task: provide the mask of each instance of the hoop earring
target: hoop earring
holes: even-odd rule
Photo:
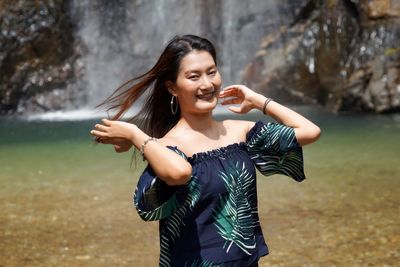
[[[170,101],[171,107],[171,111],[174,116],[177,112],[178,108],[178,98],[176,101],[176,105],[175,109],[173,108],[174,98],[175,96],[173,95],[171,99],[171,103]]]

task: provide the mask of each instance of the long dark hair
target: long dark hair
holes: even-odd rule
[[[155,64],[149,71],[137,77],[127,81],[118,88],[104,101],[96,106],[96,108],[104,105],[108,105],[107,111],[117,109],[117,113],[110,120],[119,120],[123,115],[135,102],[143,93],[148,92],[148,97],[144,100],[144,104],[139,113],[127,120],[134,123],[145,132],[149,135],[158,138],[163,137],[178,121],[180,117],[180,108],[176,114],[172,114],[170,104],[172,95],[167,89],[166,82],[171,80],[174,84],[177,78],[181,61],[191,50],[205,51],[209,52],[213,58],[216,65],[217,65],[216,51],[214,46],[208,39],[193,35],[178,35],[171,39]]]

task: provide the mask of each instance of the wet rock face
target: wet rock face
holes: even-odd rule
[[[69,98],[77,97],[76,89],[73,84],[76,79],[80,74],[80,68],[78,59],[79,51],[73,35],[73,25],[68,16],[68,7],[63,0],[33,1],[22,1],[0,0],[0,114],[25,113],[32,111],[42,111],[62,109],[66,109]]]
[[[74,20],[79,26],[77,34],[84,44],[89,48],[83,57],[86,73],[85,79],[87,83],[88,99],[87,106],[93,107],[104,99],[124,81],[139,75],[150,68],[156,61],[167,41],[177,34],[194,34],[203,36],[211,40],[216,46],[218,58],[218,64],[224,85],[236,83],[240,80],[241,73],[246,65],[252,58],[261,38],[268,33],[278,30],[282,22],[292,22],[295,10],[301,7],[307,0],[288,1],[272,0],[267,1],[263,0],[244,1],[240,0],[211,0],[193,1],[179,0],[157,1],[142,1],[138,0],[128,1],[114,1],[96,0],[86,1],[74,0],[72,6]]]
[[[260,48],[255,57],[245,70],[243,80],[258,90],[283,101],[296,103],[300,102],[320,104],[334,112],[391,112],[400,110],[400,79],[399,75],[400,65],[400,10],[398,1],[383,0],[369,1],[332,0],[328,1],[309,1],[300,11],[297,21],[285,27],[279,32],[265,36]]]
[[[218,50],[219,68],[223,76],[223,84],[237,83],[241,76],[244,83],[256,90],[285,103],[305,103],[320,104],[335,112],[362,111],[387,112],[400,110],[399,96],[400,36],[400,3],[396,0],[309,0],[287,1],[274,0],[266,1],[217,0],[191,1],[177,0],[161,1],[123,0],[109,1],[103,0],[81,1],[44,0],[24,1],[0,0],[0,115],[57,110],[68,110],[84,106],[93,107],[104,99],[124,81],[144,73],[154,64],[164,45],[173,35],[190,33],[204,36],[214,42]]]
[[[0,0],[1,10],[1,40],[2,46],[0,68],[2,68],[0,94],[0,109],[2,114],[62,109],[66,110],[83,104],[90,108],[101,102],[124,81],[144,73],[153,65],[167,41],[175,35],[191,33],[203,36],[212,40],[217,47],[220,71],[223,75],[224,84],[237,83],[243,69],[250,60],[262,36],[279,28],[282,22],[292,21],[295,10],[301,7],[308,0],[286,1],[273,0],[269,1],[259,0],[246,1],[238,0],[218,0],[188,1],[182,0],[152,1],[134,0],[130,1],[118,0],[113,1],[99,0],[84,1],[76,0],[67,1],[57,0],[15,1]]]
[[[389,17],[399,17],[400,13],[400,2],[396,0],[377,0],[369,1],[361,0],[359,6],[363,11],[366,16],[371,19],[379,19]],[[357,1],[352,1],[355,2]]]

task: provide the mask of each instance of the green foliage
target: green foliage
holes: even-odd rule
[[[215,224],[218,229],[218,233],[226,240],[224,247],[228,253],[232,245],[235,244],[248,255],[251,255],[250,250],[255,248],[256,244],[253,232],[253,223],[251,210],[252,208],[248,200],[248,196],[252,180],[251,181],[252,176],[247,171],[244,164],[241,166],[237,163],[229,168],[228,168],[226,173],[222,172],[221,171],[220,176],[223,180],[228,191],[228,195],[220,195],[220,202],[218,207],[213,214],[215,220]]]

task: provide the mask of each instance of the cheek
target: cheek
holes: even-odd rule
[[[189,79],[187,79],[183,76],[181,76],[179,75],[176,81],[176,85],[180,91],[184,91],[193,86],[192,84],[193,82]]]
[[[196,86],[190,81],[182,81],[178,83],[177,84],[177,88],[178,98],[179,96],[182,98],[188,99],[189,98],[195,98],[194,95],[196,91]]]
[[[193,87],[193,82],[189,80],[184,80],[180,82],[179,87],[182,91],[188,91],[192,89]]]
[[[220,86],[222,82],[221,77],[222,76],[218,73],[215,78],[215,79],[214,83],[219,86]]]

